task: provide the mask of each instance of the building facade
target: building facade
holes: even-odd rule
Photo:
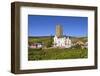
[[[68,37],[67,38],[63,36],[63,30],[61,26],[62,25],[57,25],[56,28],[56,35],[54,37],[54,47],[66,48],[70,48],[72,45],[71,39]]]

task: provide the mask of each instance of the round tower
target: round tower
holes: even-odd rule
[[[56,36],[58,37],[62,37],[63,35],[63,30],[60,24],[56,25]]]

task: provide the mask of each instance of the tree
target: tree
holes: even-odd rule
[[[53,41],[52,35],[47,39],[49,40],[45,41],[45,45],[48,49],[48,47],[52,47]]]

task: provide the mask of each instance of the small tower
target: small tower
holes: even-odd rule
[[[62,37],[63,35],[63,30],[60,24],[56,25],[56,36],[58,37]]]

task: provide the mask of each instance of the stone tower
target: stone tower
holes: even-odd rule
[[[58,37],[62,37],[63,35],[63,30],[61,26],[62,25],[57,24],[59,25],[56,25],[56,36]]]

